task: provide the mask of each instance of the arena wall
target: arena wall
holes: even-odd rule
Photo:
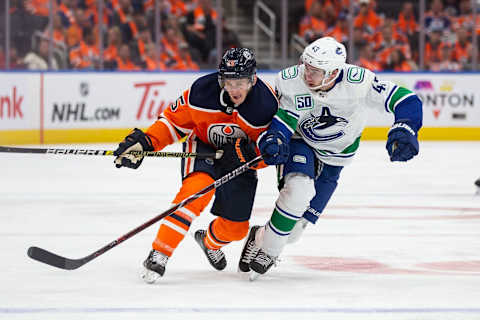
[[[132,127],[147,128],[164,108],[177,99],[181,91],[185,89],[199,76],[206,73],[190,72],[168,72],[158,73],[135,72],[0,72],[0,145],[114,142],[121,140]],[[476,83],[480,82],[480,73],[381,73],[382,78],[389,79],[416,92],[424,102],[424,125],[419,134],[420,140],[480,140],[480,97]],[[391,114],[382,114],[372,110],[367,127],[361,137],[365,140],[384,140],[393,119]],[[276,72],[259,72],[259,76],[272,85]]]

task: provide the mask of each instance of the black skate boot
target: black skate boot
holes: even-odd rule
[[[480,188],[480,178],[475,181],[475,185],[479,188]]]
[[[262,226],[252,226],[244,244],[239,261],[238,272],[250,272],[250,263],[257,254],[260,248],[256,245],[255,238],[257,232]]]
[[[160,252],[152,249],[149,254],[149,255],[143,263],[144,270],[141,276],[145,282],[149,283],[153,283],[157,280],[164,275],[166,265],[168,261],[169,257]]]
[[[210,264],[217,270],[223,270],[226,266],[227,262],[224,254],[220,249],[218,250],[212,250],[207,248],[204,243],[204,239],[206,235],[206,230],[197,230],[194,236],[196,241],[204,252]]]
[[[251,271],[252,271],[250,275],[250,280],[252,281],[256,279],[261,275],[265,274],[273,265],[276,265],[277,259],[277,257],[273,257],[267,254],[261,249],[259,249],[258,253],[255,258],[251,261],[250,266]]]

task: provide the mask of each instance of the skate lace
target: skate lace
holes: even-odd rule
[[[155,251],[152,253],[152,257],[151,260],[157,264],[164,265],[162,266],[166,265],[166,264],[168,260],[168,256],[165,255],[157,251]]]
[[[271,264],[275,265],[275,266],[277,265],[277,261],[278,259],[274,257],[272,257],[262,252],[260,254],[256,256],[255,261],[265,267],[266,267]]]
[[[212,250],[208,249],[207,252],[208,257],[215,263],[218,263],[223,257],[224,256],[222,251],[220,250]]]
[[[242,261],[248,263],[256,256],[259,250],[259,247],[256,246],[254,241],[252,241],[247,244],[247,246],[246,251],[244,256],[242,257]]]

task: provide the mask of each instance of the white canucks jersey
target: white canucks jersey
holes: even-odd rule
[[[374,108],[382,112],[394,112],[397,105],[410,96],[415,94],[409,90],[398,86],[391,82],[378,79],[374,73],[366,69],[353,65],[345,64],[333,87],[326,92],[313,92],[303,81],[304,65],[292,66],[283,70],[277,75],[275,84],[279,102],[279,109],[274,119],[276,127],[293,138],[302,138],[315,152],[317,157],[326,164],[337,166],[344,166],[350,162],[359,145],[361,135],[367,120],[367,108]]]

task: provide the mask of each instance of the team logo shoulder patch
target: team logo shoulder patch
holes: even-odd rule
[[[283,80],[287,80],[292,79],[298,76],[298,70],[297,66],[293,66],[282,70],[281,74]]]
[[[351,67],[348,69],[347,76],[347,81],[351,83],[361,83],[364,79],[364,75],[365,71],[363,68],[359,67]]]
[[[295,104],[296,110],[304,110],[313,109],[314,105],[314,101],[311,95],[309,94],[298,94],[300,95],[295,95]]]
[[[296,154],[296,155],[293,156],[293,162],[305,164],[307,163],[306,157],[305,156]]]

